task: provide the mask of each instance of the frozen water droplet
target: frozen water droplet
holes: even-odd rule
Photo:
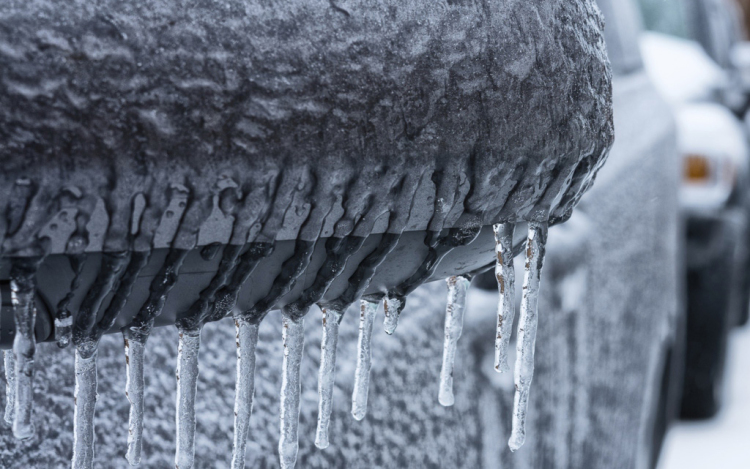
[[[144,389],[143,361],[145,344],[135,339],[129,339],[124,334],[124,339],[126,363],[126,384],[125,393],[130,404],[126,458],[131,466],[139,465],[141,458],[143,425]]]
[[[371,363],[371,339],[375,316],[378,308],[379,303],[362,300],[360,304],[360,318],[358,342],[358,351],[354,385],[352,397],[352,415],[358,421],[364,419],[367,409],[367,403]]]
[[[237,353],[236,382],[236,390],[234,410],[234,437],[233,446],[232,469],[243,469],[245,465],[245,451],[248,434],[250,417],[252,412],[254,388],[255,358],[255,353],[257,345],[259,324],[252,323],[242,318],[235,318]]]
[[[282,469],[290,469],[295,466],[298,452],[298,433],[301,383],[300,378],[300,368],[304,346],[304,317],[296,321],[284,315],[282,337],[284,354],[282,369],[282,381],[280,395],[280,435],[279,446],[280,464]]]
[[[73,318],[71,314],[66,311],[67,314],[62,314],[55,318],[54,323],[54,332],[57,344],[59,348],[65,348],[70,344],[72,332]]]
[[[334,309],[323,308],[323,333],[321,343],[321,356],[318,381],[318,392],[319,396],[318,415],[315,444],[320,450],[329,447],[328,430],[332,409],[333,390],[335,381],[336,351],[340,321],[343,313]]]
[[[15,401],[15,362],[13,350],[4,350],[3,352],[6,384],[6,399],[4,419],[7,425],[12,425],[13,421]]]
[[[461,335],[466,302],[466,294],[471,281],[465,276],[455,276],[446,279],[449,290],[445,321],[443,358],[440,376],[439,394],[438,399],[440,404],[444,406],[450,406],[454,405],[453,382],[453,373],[457,342]]]
[[[400,315],[406,305],[405,297],[399,296],[392,297],[386,297],[384,300],[384,310],[385,314],[384,325],[385,332],[390,335],[394,333],[398,325]]]
[[[198,365],[198,356],[200,344],[200,330],[195,331],[179,330],[178,362],[176,374],[177,378],[177,393],[176,430],[177,436],[175,460],[175,469],[188,469],[193,467],[195,448],[195,400],[197,389],[197,383],[199,370]]]
[[[36,270],[42,258],[15,258],[13,262],[10,275],[11,279],[11,300],[13,307],[15,326],[13,349],[15,364],[15,400],[13,424],[13,433],[16,438],[23,439],[32,437],[34,433],[34,425],[32,420],[33,402],[33,388],[34,358],[36,345],[34,331],[36,316],[36,309],[34,305],[34,299],[36,288]]]
[[[511,451],[515,451],[521,447],[525,440],[525,425],[528,403],[529,392],[534,370],[534,351],[537,328],[537,316],[538,296],[547,235],[547,223],[529,223],[529,227],[526,254],[526,264],[524,277],[523,294],[518,328],[517,349],[517,355],[515,367],[515,393],[511,436],[508,443]]]
[[[508,348],[515,312],[515,275],[512,250],[515,225],[508,223],[494,225],[494,229],[496,245],[495,251],[496,257],[495,275],[498,283],[498,291],[499,297],[497,311],[497,321],[495,345],[495,370],[499,372],[506,372],[510,370],[508,362]]]
[[[97,369],[96,365],[97,353],[97,343],[87,343],[76,347],[75,358],[75,386],[74,439],[72,463],[72,469],[93,469],[94,455],[94,419],[97,397]]]

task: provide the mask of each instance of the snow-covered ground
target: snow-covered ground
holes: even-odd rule
[[[731,339],[727,367],[727,376],[724,407],[716,419],[705,422],[681,422],[672,428],[667,438],[661,460],[660,469],[685,469],[702,468],[743,469],[750,468],[750,372],[750,328],[746,327],[734,332]]]

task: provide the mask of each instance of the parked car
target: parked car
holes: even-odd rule
[[[684,418],[709,418],[719,410],[722,395],[724,363],[729,332],[733,326],[747,321],[750,287],[748,244],[750,237],[750,172],[747,133],[735,113],[742,115],[747,98],[730,59],[732,49],[739,37],[736,13],[731,3],[723,0],[660,1],[642,0],[645,25],[651,30],[641,40],[646,68],[660,92],[672,106],[677,122],[679,148],[682,158],[681,208],[686,219],[687,317],[686,363],[681,412]]]

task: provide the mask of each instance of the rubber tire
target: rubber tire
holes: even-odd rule
[[[728,337],[736,318],[731,311],[731,296],[733,287],[738,286],[732,277],[734,248],[733,243],[727,243],[721,254],[699,269],[689,269],[687,277],[687,311],[686,334],[685,374],[680,414],[681,418],[695,420],[708,419],[716,415],[721,405]]]
[[[741,300],[739,307],[736,325],[739,327],[745,326],[750,319],[750,261],[743,266],[743,283],[741,291],[739,293]]]

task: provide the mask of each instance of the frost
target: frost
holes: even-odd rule
[[[496,244],[496,259],[495,274],[498,284],[499,299],[497,309],[497,321],[495,345],[495,369],[499,372],[506,372],[510,370],[508,363],[508,346],[513,324],[515,309],[515,275],[512,250],[515,225],[506,223],[494,225],[494,229]]]
[[[544,258],[547,235],[547,224],[529,223],[523,291],[518,329],[517,356],[515,367],[515,393],[511,436],[508,443],[511,451],[515,451],[521,447],[525,440],[525,426],[530,386],[532,381],[534,369],[534,351],[537,328],[537,308],[542,266]]]
[[[362,300],[360,303],[360,316],[358,342],[357,362],[355,372],[355,378],[352,397],[352,409],[351,413],[356,420],[361,420],[365,417],[367,409],[367,403],[371,364],[371,341],[375,315],[377,311],[379,303]]]
[[[294,320],[285,316],[283,320],[282,340],[283,344],[283,352],[282,379],[280,395],[280,435],[279,446],[280,464],[282,469],[292,469],[295,465],[298,452],[298,431],[300,407],[300,393],[301,389],[300,368],[304,346],[304,318]]]
[[[470,285],[470,279],[464,276],[455,276],[446,279],[449,291],[446,310],[443,355],[438,398],[440,404],[444,406],[450,406],[454,405],[453,382],[453,371],[457,344],[462,332],[464,315],[466,303],[466,294]]]
[[[180,330],[179,335],[178,358],[176,376],[177,380],[176,415],[176,441],[175,469],[188,469],[193,467],[195,448],[195,399],[197,390],[198,372],[198,355],[200,344],[200,330],[196,331]]]
[[[98,353],[96,342],[76,347],[75,358],[75,379],[74,442],[72,464],[72,469],[88,469],[93,468],[94,456],[94,419],[97,397],[97,370],[96,361]]]
[[[318,415],[315,444],[320,450],[329,447],[328,430],[332,409],[333,390],[335,380],[336,354],[339,326],[343,312],[334,309],[322,308],[323,320],[322,318],[323,330],[321,342],[321,355],[318,379],[318,392],[319,396]]]
[[[126,458],[131,466],[135,466],[139,464],[141,459],[143,423],[143,417],[144,401],[143,403],[144,392],[143,369],[145,344],[137,340],[130,340],[126,337],[124,337],[126,364],[126,386],[125,393],[130,404],[127,447]]]
[[[237,357],[234,414],[234,434],[232,464],[232,469],[241,469],[245,467],[245,451],[253,403],[255,364],[259,330],[259,324],[253,323],[241,318],[235,319]]]

